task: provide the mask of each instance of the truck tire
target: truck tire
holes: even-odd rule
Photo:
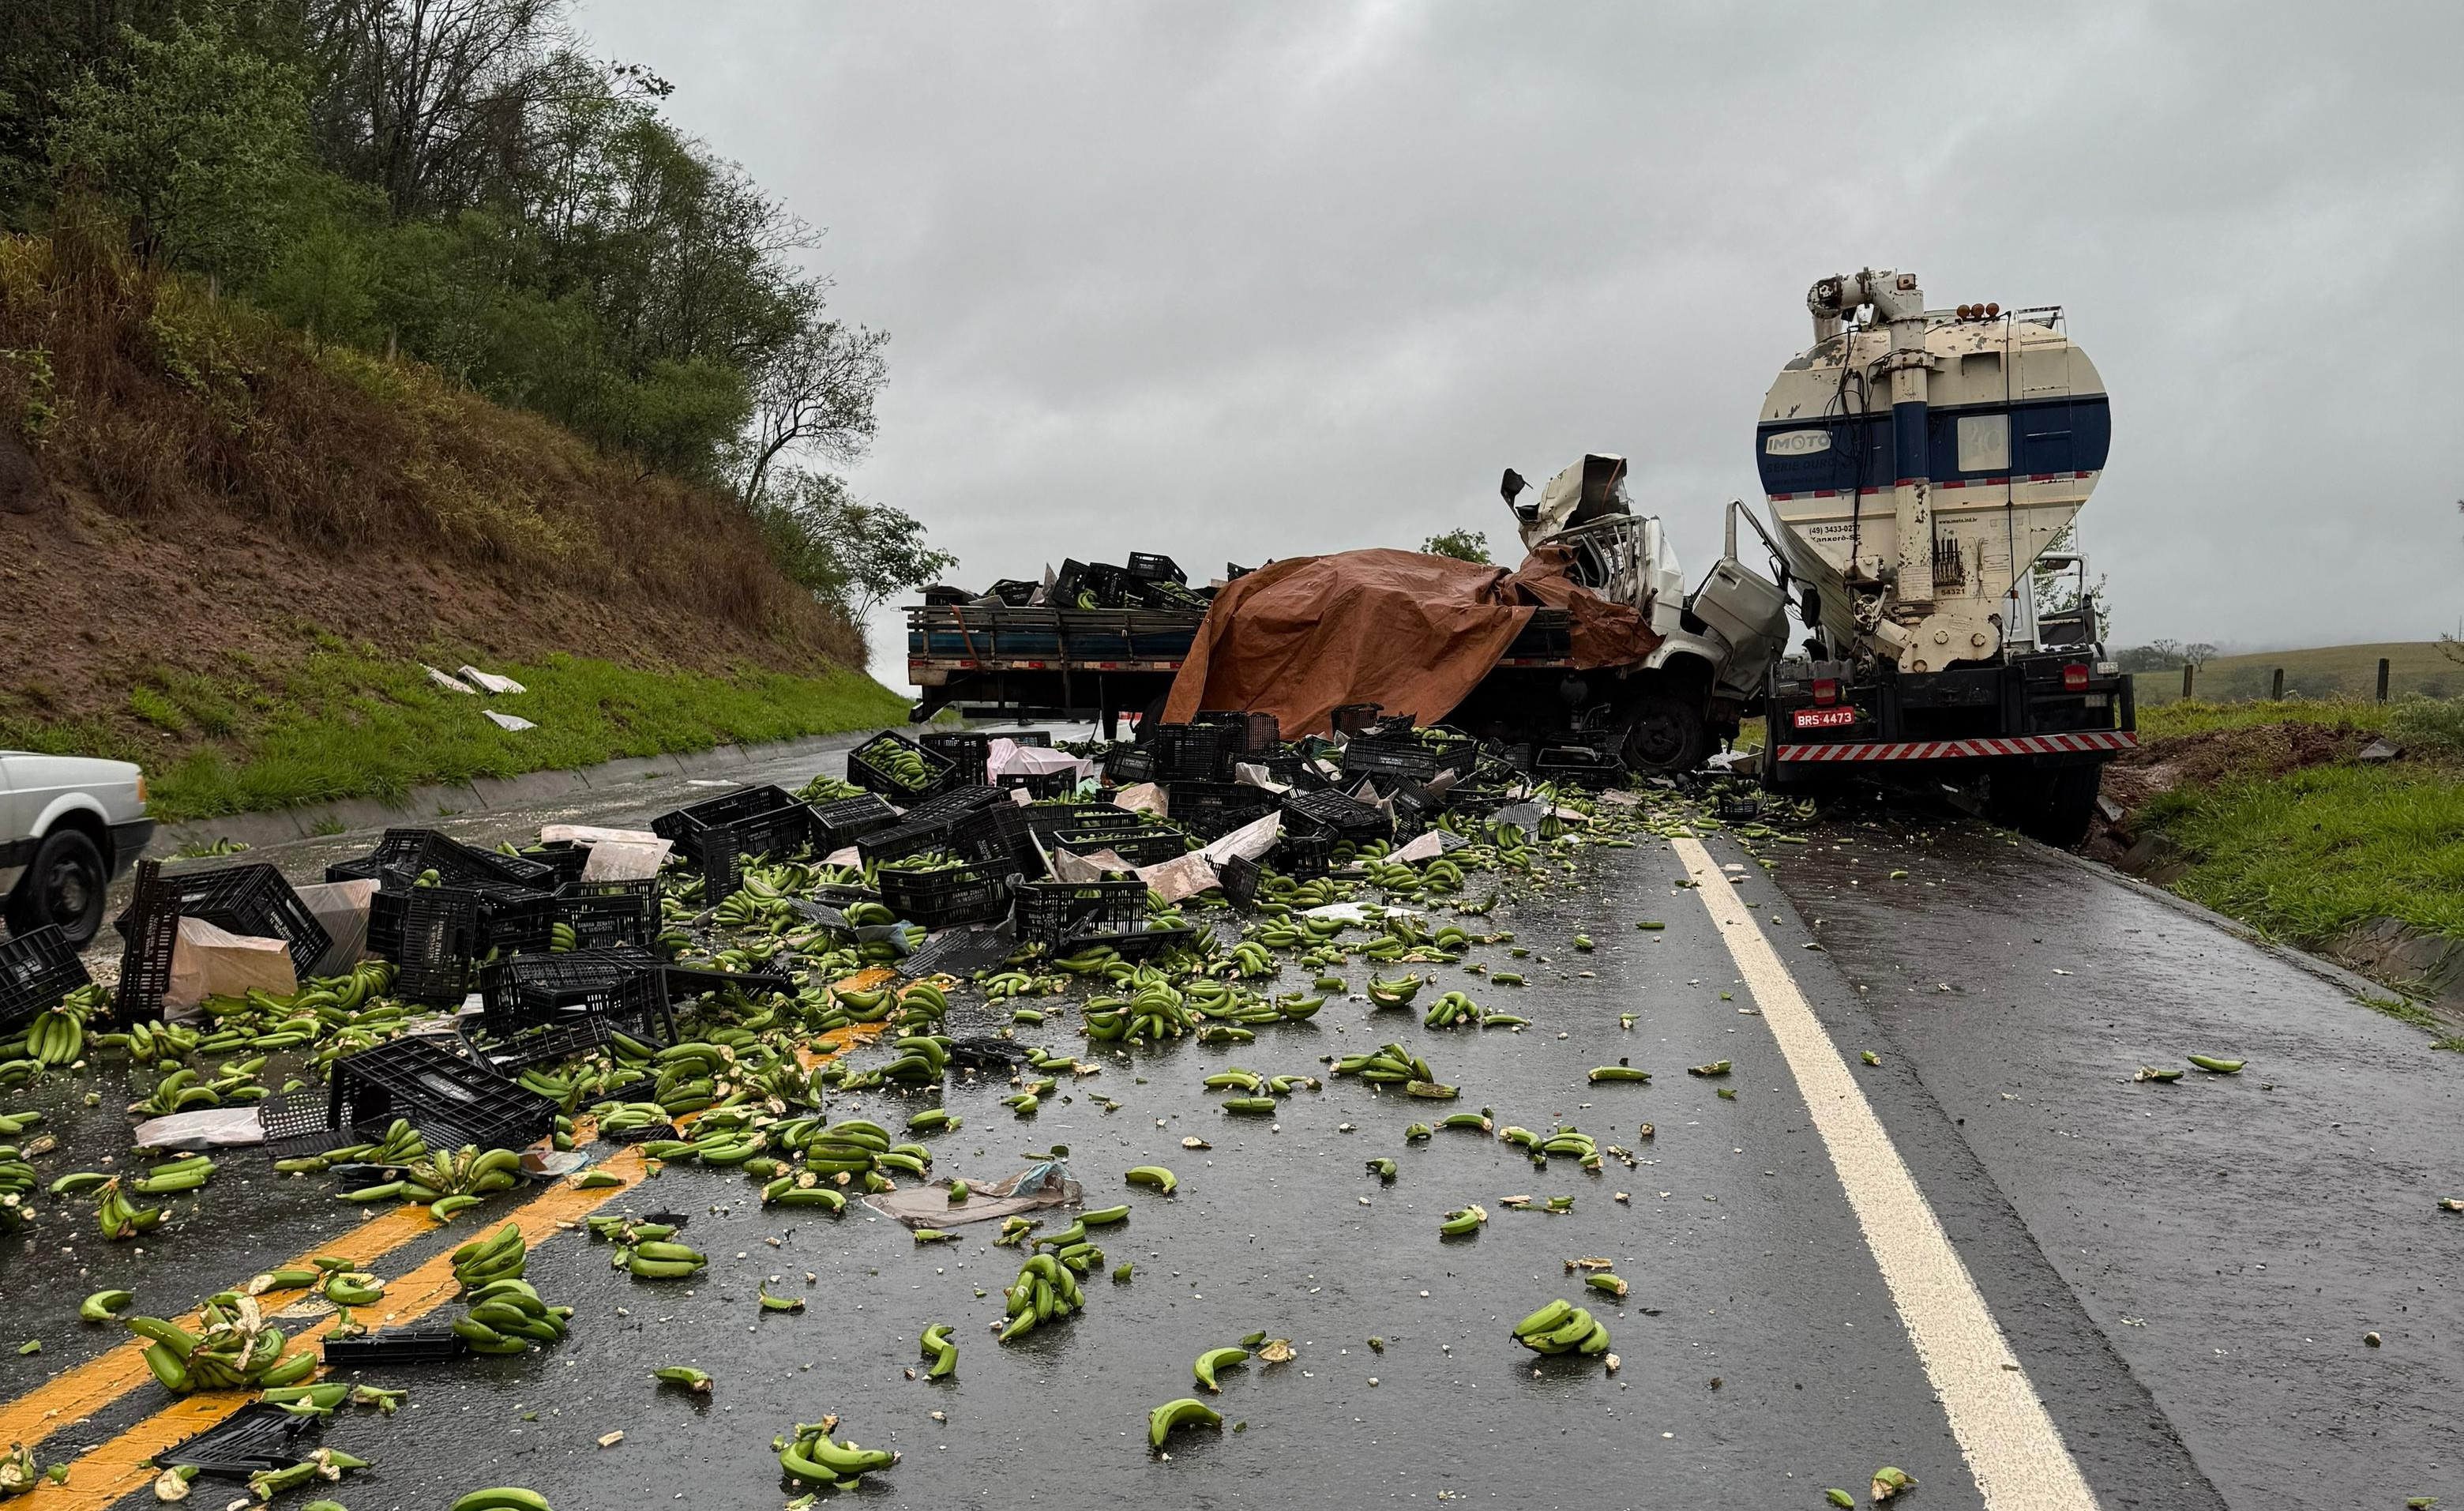
[[[1641,775],[1672,775],[1698,769],[1707,753],[1709,735],[1702,709],[1687,700],[1666,693],[1644,693],[1636,703],[1620,744],[1622,757],[1631,770]]]
[[[2052,846],[2067,850],[2084,837],[2094,813],[2101,767],[2093,764],[2046,768],[2013,767],[1993,770],[1989,779],[1986,812],[1992,821]]]
[[[82,948],[99,931],[103,918],[108,874],[100,850],[86,833],[72,828],[56,828],[44,836],[7,903],[7,918],[11,931],[19,936],[49,924],[58,926],[71,944]]]

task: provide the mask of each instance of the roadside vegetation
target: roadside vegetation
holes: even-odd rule
[[[129,695],[148,729],[138,735],[101,724],[81,727],[0,719],[0,745],[108,754],[148,766],[151,812],[172,823],[361,797],[398,798],[414,787],[593,765],[604,761],[901,723],[907,701],[858,672],[834,670],[816,676],[746,668],[730,673],[642,669],[569,655],[488,668],[525,685],[523,693],[475,697],[431,683],[418,665],[334,642],[313,653],[275,685],[156,674]],[[533,730],[506,730],[481,716],[482,707],[532,721]],[[160,751],[177,742],[187,752],[166,762]]]
[[[2218,704],[2191,702],[2142,710],[2143,771],[2197,760],[2198,772],[2171,782],[2136,804],[2126,823],[2161,833],[2195,857],[2173,890],[2291,943],[2324,948],[2355,925],[2385,916],[2431,933],[2464,939],[2464,700],[2409,699],[2383,705],[2360,700]],[[2402,758],[2377,764],[2353,759],[2361,746],[2377,736],[2403,748]],[[2341,735],[2336,744],[2304,746],[2277,738],[2288,731]]]
[[[143,759],[162,815],[178,818],[398,791],[421,784],[897,721],[901,700],[863,677],[863,611],[953,566],[910,514],[857,495],[839,475],[872,439],[888,336],[839,315],[828,279],[806,262],[820,233],[662,112],[669,86],[647,67],[594,58],[564,0],[455,0],[430,7],[251,0],[134,0],[126,5],[0,7],[0,588],[44,613],[0,617],[0,744]],[[541,726],[508,734],[421,676],[417,662],[507,669],[534,691],[494,704]]]

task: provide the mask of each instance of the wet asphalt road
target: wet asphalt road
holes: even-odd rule
[[[2464,1497],[2464,1360],[2457,1278],[2464,1219],[2436,1210],[2464,1165],[2464,1079],[2427,1032],[2359,1006],[2344,987],[2250,945],[2206,917],[1966,820],[1836,821],[1776,874],[1777,885],[1808,919],[1873,1019],[1890,1037],[2077,1302],[2151,1396],[2233,1506],[2397,1507],[2413,1496]],[[2237,1078],[2190,1073],[2173,1085],[2130,1081],[2138,1065],[2182,1066],[2189,1052],[2250,1060]],[[2028,1315],[1987,1289],[2007,1326]],[[1926,1136],[1894,1129],[1913,1161]]]
[[[1130,1285],[1089,1276],[1086,1312],[1004,1346],[984,1330],[1021,1259],[983,1230],[920,1250],[888,1218],[777,1220],[741,1175],[677,1166],[605,1210],[686,1211],[713,1270],[693,1287],[636,1284],[579,1235],[536,1250],[531,1279],[580,1313],[567,1342],[529,1356],[383,1371],[414,1401],[400,1416],[338,1418],[327,1439],[377,1461],[338,1497],[356,1510],[441,1507],[479,1484],[529,1483],[561,1506],[780,1503],[772,1434],[837,1411],[844,1435],[907,1455],[862,1492],[869,1504],[1095,1504],[1126,1496],[1199,1506],[1472,1500],[1511,1506],[1807,1506],[1893,1462],[1920,1478],[1919,1505],[1982,1504],[1793,1082],[1707,916],[1663,842],[1632,849],[1584,852],[1577,878],[1492,919],[1547,964],[1520,989],[1460,977],[1477,1000],[1533,1019],[1523,1033],[1420,1030],[1417,1016],[1346,1002],[1234,1050],[1177,1045],[1111,1055],[1081,1094],[1021,1122],[997,1102],[1009,1087],[953,1079],[945,1098],[966,1127],[935,1138],[936,1175],[1005,1176],[1025,1151],[1066,1142],[1091,1205],[1130,1201],[1133,1220],[1097,1235]],[[2202,923],[1992,834],[1945,831],[1915,859],[1890,860],[1885,833],[1835,825],[1744,890],[1844,1057],[1874,1047],[1884,1064],[1855,1070],[2103,1505],[2394,1505],[2453,1484],[2443,1228],[2423,1175],[2452,1167],[2452,1123],[2425,1040]],[[168,1313],[362,1218],[313,1181],[276,1183],[244,1153],[142,1258],[76,1226],[0,1245],[0,1314],[45,1353],[0,1357],[0,1399],[116,1341],[73,1320],[77,1297],[113,1282]],[[1406,1146],[1402,1127],[1447,1109],[1333,1079],[1264,1121],[1222,1114],[1199,1081],[1227,1064],[1288,1074],[1394,1037],[1508,1123],[1572,1122],[1638,1155],[1594,1175],[1464,1133]],[[1559,1295],[1590,1303],[1563,1265],[1575,1255],[1612,1256],[1633,1294],[1600,1303],[1624,1368],[1531,1359],[1506,1335],[1511,1320]],[[1188,1361],[1257,1329],[1296,1341],[1298,1360],[1229,1370],[1220,1407],[1244,1433],[1181,1434],[1157,1461],[1141,1439],[1147,1408],[1195,1389]],[[2239,1081],[2145,1087],[2120,1078],[2194,1047],[2254,1058]],[[165,1404],[150,1383],[41,1446],[61,1459]],[[47,1177],[120,1148],[117,1088],[61,1153],[40,1162]],[[927,1322],[956,1323],[957,1379],[906,1380]],[[694,792],[678,782],[631,805],[559,803],[576,822],[635,822]],[[653,1390],[648,1370],[683,1362],[719,1377],[707,1403]],[[303,876],[364,836],[260,852]],[[1657,1074],[1649,1087],[1588,1085],[1584,1071],[1625,1055]],[[1437,1218],[1471,1200],[1492,1212],[1479,1237],[1441,1242]],[[1174,1199],[1122,1187],[1120,1171],[1151,1162],[1180,1172]],[[2017,934],[2012,897],[2091,932]],[[875,1094],[831,1107],[896,1125],[913,1104]],[[811,1297],[803,1316],[760,1315],[755,1284]],[[1574,1194],[1572,1216],[1511,1211],[1498,1197]],[[499,812],[465,833],[493,840],[548,820]],[[1683,1067],[1731,1058],[1734,1102]],[[461,1236],[439,1233],[385,1260],[393,1275]],[[1021,1035],[1072,1049],[1075,1013]],[[2407,1090],[2403,1131],[2384,1116],[2391,1082]],[[1363,1171],[1376,1154],[1402,1166],[1392,1188]],[[961,1001],[953,1033],[993,1022]],[[2055,957],[2034,939],[2097,941]]]

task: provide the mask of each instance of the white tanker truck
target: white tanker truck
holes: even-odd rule
[[[2039,615],[2031,570],[2040,564],[2085,570],[2083,558],[2044,554],[2084,502],[2105,463],[2110,433],[2106,395],[2094,367],[2064,334],[2057,307],[2005,311],[1993,302],[1928,311],[1914,274],[1871,270],[1819,280],[1808,294],[1815,343],[1788,364],[1767,394],[1757,431],[1757,467],[1808,635],[1802,654],[1773,662],[1763,700],[1769,733],[1763,779],[1777,789],[1804,789],[1856,774],[1978,787],[1994,819],[2054,845],[2075,844],[2092,817],[2101,765],[2136,742],[2131,679],[2105,657],[2092,606]]]

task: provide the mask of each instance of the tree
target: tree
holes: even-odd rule
[[[890,336],[859,326],[851,331],[837,320],[808,319],[788,344],[770,354],[755,373],[752,396],[754,421],[744,445],[749,457],[738,495],[749,501],[760,496],[772,464],[785,452],[813,453],[843,464],[857,460],[875,432],[874,399],[888,378],[882,350]]]
[[[1491,565],[1485,532],[1459,529],[1426,539],[1420,548],[1423,553],[1482,565]]]
[[[923,523],[895,507],[856,501],[840,477],[785,468],[752,507],[782,572],[819,597],[838,602],[853,620],[862,621],[873,608],[897,593],[928,584],[957,563],[955,554],[929,547]]]
[[[270,253],[286,188],[298,170],[304,105],[293,73],[234,43],[219,25],[174,22],[160,40],[123,29],[127,60],[101,73],[90,72],[62,94],[49,144],[51,168],[63,190],[99,197],[129,211],[129,246],[141,258],[238,277],[257,270]]]
[[[2188,645],[2182,648],[2183,659],[2194,667],[2201,667],[2217,656],[2220,648],[2215,645],[2202,642]]]

